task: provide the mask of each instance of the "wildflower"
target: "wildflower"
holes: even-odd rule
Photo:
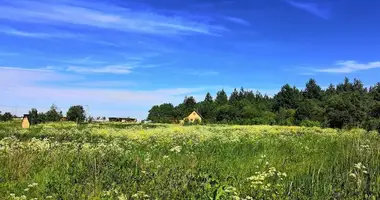
[[[15,194],[13,193],[10,194],[11,197],[15,197]]]
[[[47,196],[46,199],[52,199],[54,197],[50,196]]]
[[[165,156],[164,154],[163,159],[168,159],[170,157],[166,155]]]
[[[361,162],[354,164],[354,167],[358,169],[366,169],[366,165],[365,167]]]
[[[169,150],[172,152],[176,152],[177,153],[181,152],[182,147],[180,146],[176,146],[171,149]]]
[[[29,188],[25,188],[24,190],[25,192],[29,191]]]
[[[356,174],[354,173],[350,173],[349,176],[355,178],[356,178]]]

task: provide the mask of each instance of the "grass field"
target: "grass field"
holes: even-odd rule
[[[0,199],[171,199],[375,199],[380,196],[380,140],[377,133],[369,133],[359,129],[348,131],[314,128],[269,126],[213,126],[145,125],[132,125],[111,123],[101,124],[77,125],[70,123],[62,123],[38,125],[28,130],[21,130],[18,123],[1,123],[0,129]]]

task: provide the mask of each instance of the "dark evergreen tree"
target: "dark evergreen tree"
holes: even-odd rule
[[[229,98],[229,104],[232,105],[237,105],[237,104],[239,100],[239,93],[236,88],[235,88],[233,92],[231,94]]]
[[[304,93],[303,91],[303,96],[307,99],[315,99],[322,100],[322,92],[323,92],[321,88],[316,82],[314,79],[310,79],[306,84],[306,87]]]
[[[228,98],[226,92],[223,90],[222,90],[218,92],[216,97],[215,102],[218,106],[225,105],[228,103]]]
[[[206,95],[205,100],[204,98],[204,102],[209,103],[213,103],[213,99],[210,93],[208,92]]]
[[[279,112],[280,108],[291,109],[297,109],[299,103],[301,99],[300,92],[297,88],[293,87],[292,87],[288,84],[287,84],[282,87],[280,92],[274,96],[274,110]]]

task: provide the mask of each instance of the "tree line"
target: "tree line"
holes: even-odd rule
[[[0,121],[10,121],[14,118],[16,117],[14,116],[9,112],[5,112],[3,115],[1,111],[0,110]]]
[[[38,112],[38,110],[34,108],[32,108],[29,112],[29,118],[28,116],[29,121],[32,125],[37,124],[49,122],[55,122],[60,121],[63,119],[63,115],[62,111],[59,111],[56,105],[53,104],[47,112]],[[85,121],[86,117],[86,114],[84,109],[83,106],[79,105],[74,105],[76,106],[71,106],[68,111],[67,111],[65,120],[70,121],[78,122],[79,123]]]
[[[314,79],[310,79],[306,84],[305,90],[301,90],[288,84],[284,85],[279,92],[272,97],[241,88],[240,90],[234,89],[229,98],[224,90],[219,91],[214,99],[208,92],[203,101],[198,102],[191,96],[184,99],[183,103],[176,106],[170,103],[166,103],[154,106],[149,110],[148,120],[159,123],[175,123],[187,116],[194,110],[200,114],[204,123],[238,124],[243,125],[290,125],[315,126],[337,128],[352,128],[357,127],[364,128],[368,130],[380,130],[380,82],[369,88],[364,87],[361,81],[355,78],[352,83],[348,78],[345,78],[343,83],[336,85],[330,84],[327,89],[323,89],[318,85]]]

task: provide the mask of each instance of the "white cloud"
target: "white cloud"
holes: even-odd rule
[[[124,87],[137,86],[137,83],[129,81],[88,81],[84,82],[79,82],[70,84],[70,85],[82,87],[88,87],[105,88],[111,88],[111,87],[115,88]]]
[[[251,25],[250,24],[249,22],[243,19],[235,17],[223,17],[224,19],[229,21],[235,23],[247,26]]]
[[[95,60],[91,57],[93,56],[88,56],[83,58],[73,59],[63,60],[62,62],[66,63],[82,65],[91,65],[104,64],[108,62]]]
[[[10,35],[22,37],[37,38],[41,39],[58,38],[82,38],[83,36],[78,34],[66,33],[61,33],[56,32],[54,33],[45,33],[33,32],[23,31],[12,28],[5,27],[1,27],[0,29],[0,33],[8,35]]]
[[[283,0],[286,2],[290,5],[298,9],[300,9],[308,12],[314,15],[327,20],[330,16],[330,9],[328,6],[320,4],[321,3],[304,2],[306,1],[301,2],[297,0],[298,1],[290,0]]]
[[[359,63],[356,61],[340,61],[335,64],[337,66],[335,67],[319,69],[315,69],[316,72],[333,73],[350,73],[358,71],[367,70],[371,69],[380,68],[380,63],[379,61],[366,63]]]
[[[93,67],[81,67],[71,66],[66,69],[66,71],[70,72],[83,73],[95,73],[114,74],[128,74],[132,72],[132,70],[131,72],[132,67],[117,65],[110,65],[108,66],[95,68]]]
[[[170,34],[196,34],[219,35],[220,32],[226,30],[223,27],[209,24],[201,21],[197,21],[186,19],[180,16],[170,16],[158,13],[151,10],[146,10],[140,11],[113,6],[109,4],[100,4],[95,2],[85,3],[78,1],[69,0],[47,1],[41,1],[31,0],[29,1],[14,1],[0,5],[0,18],[17,21],[35,23],[58,25],[64,24],[86,26],[112,30],[144,33],[165,35]]]
[[[61,108],[67,109],[69,106],[78,104],[83,105],[88,105],[90,109],[90,114],[96,116],[102,115],[109,116],[115,115],[118,116],[131,116],[143,119],[147,116],[149,108],[154,105],[169,102],[176,104],[182,102],[185,95],[195,95],[200,92],[204,93],[212,87],[178,88],[152,89],[142,90],[120,89],[112,89],[100,86],[101,81],[92,85],[89,80],[84,80],[80,77],[62,74],[47,70],[32,70],[28,69],[24,70],[21,68],[2,67],[0,70],[0,83],[3,87],[0,91],[0,96],[3,96],[1,105],[6,105],[12,108],[19,107],[17,114],[21,115],[29,109],[35,107],[46,111],[53,102]],[[74,81],[79,84],[75,86],[64,86],[58,83],[69,83]],[[90,85],[84,87],[80,85],[80,80]],[[103,84],[119,84],[116,82],[110,82],[104,81]],[[130,115],[135,113],[137,116]]]
[[[212,76],[217,75],[220,73],[216,71],[193,71],[189,73],[192,75],[199,76]]]

